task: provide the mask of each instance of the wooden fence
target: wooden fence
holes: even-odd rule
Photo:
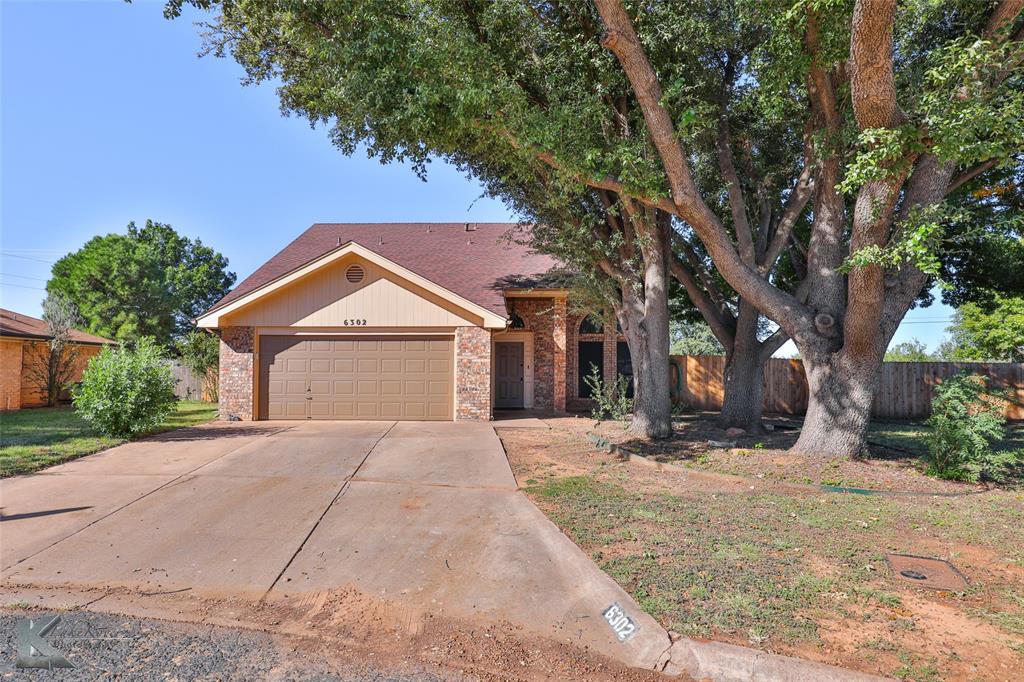
[[[1004,389],[1010,399],[1005,415],[1012,420],[1024,420],[1024,364],[1009,363],[884,362],[872,415],[884,418],[926,418],[930,413],[933,387],[946,377],[962,372],[986,375],[992,379],[992,385]],[[724,393],[723,380],[725,361],[723,356],[683,356],[671,356],[679,364],[683,385],[678,400],[700,410],[721,410]],[[764,408],[767,413],[802,414],[807,408],[808,388],[801,360],[772,358],[766,363],[764,386]],[[676,384],[676,372],[672,369],[672,386]]]
[[[177,360],[171,360],[170,365],[175,381],[175,395],[182,399],[212,401],[214,397],[209,394],[209,387],[203,385],[202,377],[198,375]]]

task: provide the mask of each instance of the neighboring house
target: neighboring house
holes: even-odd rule
[[[589,394],[582,378],[592,363],[604,377],[631,373],[628,350],[622,336],[570,311],[558,261],[503,238],[515,224],[314,224],[198,319],[198,326],[221,332],[220,402],[223,419],[330,419],[491,420],[494,409],[528,408],[556,413],[587,405]]]
[[[32,375],[31,369],[34,363],[40,363],[47,355],[47,342],[50,337],[46,321],[0,308],[0,410],[16,410],[27,407],[38,407],[46,404],[45,392]],[[90,359],[99,353],[103,346],[114,343],[108,339],[78,331],[71,331],[71,339],[78,351],[71,382],[79,381],[86,365]]]

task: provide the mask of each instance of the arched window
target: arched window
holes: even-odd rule
[[[603,334],[603,325],[600,319],[593,316],[587,316],[581,321],[579,329],[579,334]]]
[[[510,316],[510,325],[509,325],[511,329],[525,329],[525,324],[522,318],[516,313],[512,312]]]

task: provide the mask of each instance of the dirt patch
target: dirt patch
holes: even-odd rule
[[[709,468],[662,469],[622,459],[596,448],[585,436],[595,425],[586,418],[549,419],[550,431],[499,431],[517,479],[538,506],[665,627],[691,637],[705,637],[873,673],[917,680],[948,679],[1006,680],[1018,677],[1024,665],[1024,541],[1018,530],[1024,523],[1024,493],[995,489],[960,497],[894,497],[829,493],[794,487],[789,474],[773,475],[773,469],[798,470],[803,463],[779,450],[758,449],[741,479]],[[969,578],[964,592],[950,593],[916,588],[891,574],[884,557],[890,552],[925,555],[949,560]],[[841,469],[877,486],[902,487],[932,492],[966,489],[962,485],[928,479],[909,466],[881,461]],[[603,425],[602,435],[627,439],[620,426]]]
[[[70,600],[86,604],[89,611],[267,633],[281,639],[287,649],[317,657],[333,668],[365,667],[383,671],[430,673],[439,679],[492,681],[593,680],[600,682],[650,682],[669,679],[655,672],[629,668],[588,649],[534,635],[506,622],[450,618],[368,595],[350,587],[305,594],[279,600],[253,601],[187,592],[150,596],[127,589],[86,589],[71,585],[45,591],[45,595],[30,587],[6,586],[9,601],[0,607],[23,609],[53,608]]]
[[[988,490],[988,486],[942,480],[923,474],[922,443],[920,436],[925,428],[918,424],[880,422],[872,425],[870,456],[856,460],[818,456],[794,456],[785,451],[796,442],[800,421],[790,418],[775,418],[765,422],[775,430],[762,434],[729,437],[711,417],[687,417],[675,420],[673,437],[662,441],[652,442],[632,437],[621,423],[605,422],[598,424],[586,419],[555,420],[566,422],[567,428],[575,429],[585,422],[587,429],[620,446],[656,461],[683,465],[697,470],[801,484],[943,494],[964,494]],[[735,447],[719,447],[710,443],[735,443]]]

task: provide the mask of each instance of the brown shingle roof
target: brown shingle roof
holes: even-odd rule
[[[50,338],[48,327],[46,322],[40,319],[5,309],[0,309],[0,337],[9,337],[39,339],[46,339]],[[111,340],[84,332],[73,330],[70,335],[72,341],[87,344],[110,344],[115,342]]]
[[[503,238],[517,223],[468,223],[445,223],[344,223],[340,224],[315,224],[258,269],[210,309],[215,310],[350,242],[354,242],[479,305],[502,315],[507,314],[502,291],[508,288],[537,288],[554,286],[560,265],[553,257],[537,253],[528,247]]]

